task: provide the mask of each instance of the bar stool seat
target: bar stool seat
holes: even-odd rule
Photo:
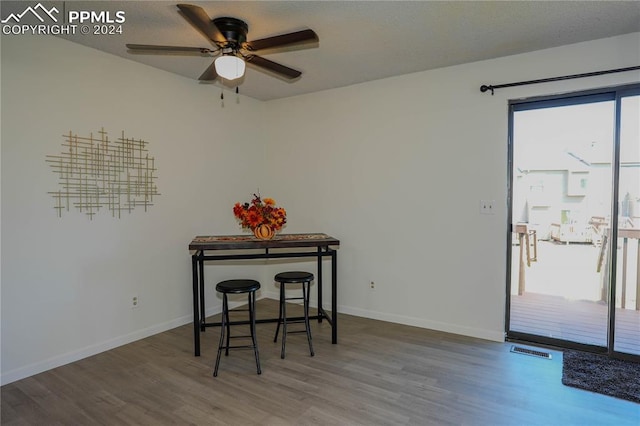
[[[285,359],[285,348],[287,332],[287,323],[304,323],[304,330],[292,331],[289,333],[306,333],[311,357],[314,356],[309,318],[309,303],[310,283],[315,279],[312,273],[301,271],[280,272],[275,276],[274,280],[280,284],[279,317],[274,339],[276,343],[281,323],[283,330],[282,336],[281,359]],[[296,318],[288,321],[286,311],[286,300],[303,300],[303,306],[304,316],[302,319]],[[302,297],[286,297],[285,287],[289,284],[301,284],[302,290]]]
[[[261,374],[261,370],[259,358],[259,354],[255,328],[255,295],[257,290],[261,287],[259,281],[248,279],[232,279],[219,282],[216,286],[216,290],[223,294],[223,302],[221,326],[221,332],[213,376],[217,377],[222,350],[225,349],[225,356],[228,356],[229,349],[253,349],[255,356],[257,370],[257,374]],[[229,319],[228,294],[244,294],[248,294],[248,305],[246,309],[234,309],[233,312],[240,312],[245,311],[249,313],[249,318],[250,334],[231,336],[231,324]],[[230,339],[234,338],[247,338],[250,337],[252,343],[249,345],[230,346]]]

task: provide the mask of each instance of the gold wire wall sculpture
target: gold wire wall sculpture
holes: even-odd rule
[[[148,142],[126,137],[124,132],[114,141],[110,140],[105,130],[101,129],[97,138],[92,133],[87,137],[82,137],[70,131],[67,135],[63,135],[63,151],[58,155],[48,155],[46,160],[58,176],[59,190],[48,192],[53,196],[58,217],[62,216],[63,211],[70,211],[71,205],[91,218],[102,208],[108,209],[113,217],[120,218],[123,211],[130,213],[137,207],[143,207],[145,212],[152,206],[154,197],[159,195],[156,182],[155,158],[150,156],[147,148]]]

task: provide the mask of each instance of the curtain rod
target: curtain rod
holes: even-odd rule
[[[623,72],[635,70],[640,70],[640,66],[634,66],[630,67],[600,71],[578,74],[533,80],[511,83],[496,85],[482,85],[479,90],[483,93],[489,91],[494,95],[494,89],[526,85],[550,82],[564,80],[596,76],[607,74]]]

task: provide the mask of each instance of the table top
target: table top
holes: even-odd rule
[[[208,236],[196,236],[189,245],[189,251],[216,250],[256,249],[271,248],[321,247],[339,246],[340,241],[328,235],[321,233],[308,233],[304,234],[278,234],[269,240],[260,240],[252,235],[230,235]]]

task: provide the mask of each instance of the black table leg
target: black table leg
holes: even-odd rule
[[[205,322],[206,318],[205,307],[204,284],[204,260],[201,258],[205,255],[202,253],[198,260],[199,270],[199,291],[200,313],[201,327],[201,331],[205,331]]]
[[[198,287],[198,263],[197,258],[195,253],[192,257],[192,276],[193,306],[193,312],[194,320],[193,318],[194,334],[194,350],[195,356],[200,356],[200,327]]]
[[[332,274],[332,314],[331,312],[332,320],[332,344],[337,344],[337,316],[338,318],[337,309],[337,253],[335,250],[331,250]]]
[[[321,254],[322,248],[318,246],[317,269],[317,292],[318,318],[318,322],[321,323],[323,318],[322,301],[323,276],[322,275],[322,264],[323,258]]]

